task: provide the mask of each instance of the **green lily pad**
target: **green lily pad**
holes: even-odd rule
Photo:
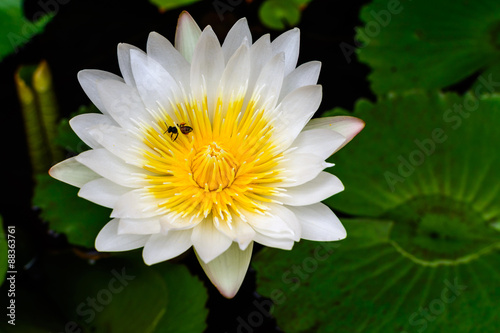
[[[188,333],[203,332],[206,328],[206,319],[208,315],[208,310],[205,306],[208,298],[207,292],[202,282],[195,277],[191,275],[185,266],[172,264],[160,264],[153,266],[157,272],[163,279],[168,288],[169,300],[166,310],[163,316],[159,321],[154,332],[157,333]]]
[[[381,217],[404,203],[417,198],[439,196],[468,205],[486,221],[494,222],[500,212],[500,207],[496,204],[500,198],[500,171],[500,156],[496,147],[500,144],[500,133],[494,125],[500,123],[500,95],[482,95],[475,97],[469,93],[463,96],[451,93],[428,93],[417,91],[388,97],[375,104],[362,100],[357,103],[353,115],[366,121],[366,127],[348,146],[328,159],[333,162],[341,161],[332,170],[344,183],[346,190],[326,200],[331,207],[352,215]],[[428,201],[439,204],[439,200],[432,199]],[[342,113],[341,109],[332,113]]]
[[[263,24],[272,29],[280,30],[297,25],[300,21],[302,9],[311,1],[309,0],[268,0],[263,3],[259,9],[259,17]]]
[[[48,288],[53,291],[51,295],[66,320],[74,323],[75,327],[81,327],[84,332],[185,332],[181,330],[171,330],[180,327],[188,327],[190,332],[202,332],[206,328],[205,321],[208,311],[205,307],[207,294],[202,282],[190,274],[185,266],[167,263],[156,265],[162,267],[149,267],[140,262],[122,258],[99,259],[95,264],[89,264],[77,258],[66,255],[55,255],[46,266],[47,275],[51,277]]]
[[[361,43],[358,54],[360,60],[368,64],[373,70],[369,76],[374,92],[381,95],[391,91],[402,91],[414,88],[441,88],[449,86],[477,72],[482,72],[490,67],[500,63],[500,2],[493,0],[478,0],[472,5],[467,1],[442,0],[437,2],[430,0],[415,1],[375,0],[361,10],[360,17],[365,25],[357,29],[356,37]],[[494,79],[499,82],[500,77]]]
[[[460,95],[414,91],[399,95],[394,94],[374,104],[363,100],[357,103],[354,114],[366,122],[366,127],[351,143],[328,160],[337,164],[330,170],[341,179],[347,189],[325,201],[331,208],[359,218],[342,220],[347,230],[347,239],[341,242],[321,243],[302,242],[289,252],[265,248],[253,261],[257,271],[258,292],[275,300],[274,313],[280,326],[287,332],[424,332],[494,332],[499,325],[500,283],[500,235],[498,225],[500,214],[500,155],[497,148],[500,144],[500,133],[494,124],[500,124],[500,95]],[[326,115],[347,113],[340,109]]]
[[[48,175],[43,174],[37,176],[33,199],[33,205],[41,209],[40,217],[49,223],[50,229],[58,233],[64,233],[70,243],[89,248],[93,248],[95,239],[102,228],[110,219],[111,210],[78,197],[78,188],[72,186],[54,179]]]
[[[31,22],[24,17],[22,7],[22,0],[2,0],[0,3],[0,61],[9,54],[13,52],[17,52],[21,46],[25,44],[35,35],[43,31],[46,24],[52,19],[53,15],[40,12],[37,13],[36,22]]]
[[[184,6],[187,6],[199,1],[201,0],[149,0],[153,5],[157,6],[159,10],[163,12],[169,10]]]
[[[479,94],[490,93],[500,93],[500,62],[496,63],[498,64],[493,65],[484,71],[477,79],[473,84],[470,89],[472,91],[479,95]]]
[[[492,250],[465,264],[432,266],[424,265],[401,252],[393,238],[393,228],[398,222],[379,220],[343,219],[348,235],[347,239],[341,242],[321,243],[305,241],[297,244],[291,252],[267,248],[257,254],[253,261],[257,274],[258,292],[274,301],[272,312],[283,330],[287,332],[398,332],[402,333],[421,332],[495,332],[499,322],[497,315],[500,296],[498,277],[500,273],[500,256]]]

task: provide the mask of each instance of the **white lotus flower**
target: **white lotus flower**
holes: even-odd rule
[[[77,135],[92,149],[58,164],[49,171],[52,177],[81,188],[78,196],[112,209],[111,220],[98,234],[95,244],[98,251],[124,251],[143,247],[143,259],[149,265],[176,257],[193,246],[201,265],[213,283],[225,297],[234,297],[241,284],[248,268],[254,241],[268,246],[289,250],[299,240],[333,241],[346,237],[345,229],[331,210],[319,202],[343,190],[340,179],[322,170],[332,165],[324,160],[353,138],[365,126],[361,120],[351,117],[335,117],[310,120],[321,103],[322,87],[316,84],[321,64],[313,60],[296,68],[299,50],[299,29],[286,31],[272,42],[268,34],[253,43],[247,21],[243,18],[233,26],[221,46],[211,27],[201,30],[188,13],[184,12],[180,16],[174,45],[154,31],[149,35],[146,53],[131,45],[118,45],[118,59],[123,78],[100,70],[84,70],[77,75],[83,89],[103,114],[82,114],[69,121]]]

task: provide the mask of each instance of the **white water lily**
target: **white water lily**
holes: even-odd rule
[[[199,261],[210,279],[223,295],[229,298],[236,294],[248,269],[254,241],[272,247],[290,250],[298,240],[334,241],[346,237],[345,229],[331,210],[320,201],[343,190],[343,185],[337,177],[322,170],[331,165],[324,160],[351,140],[365,126],[361,120],[351,117],[333,117],[310,120],[321,103],[322,91],[317,82],[321,64],[315,60],[296,67],[299,50],[299,29],[291,29],[271,42],[268,34],[253,42],[246,19],[241,19],[234,25],[221,46],[210,25],[201,31],[190,15],[184,11],[180,16],[175,38],[175,47],[165,38],[154,32],[149,35],[146,53],[131,45],[118,45],[118,61],[123,78],[100,70],[83,70],[78,75],[81,86],[102,114],[82,114],[69,121],[74,131],[91,149],[56,165],[50,171],[52,177],[81,188],[78,196],[112,209],[111,220],[98,234],[95,244],[98,251],[124,251],[143,247],[143,259],[149,265],[176,257],[193,246]]]

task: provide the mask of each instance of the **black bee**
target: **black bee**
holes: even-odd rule
[[[180,123],[182,124],[177,124],[177,127],[173,126],[168,126],[168,129],[163,133],[169,133],[171,134],[171,138],[174,142],[177,138],[179,133],[177,128],[178,126],[182,134],[186,134],[185,135],[193,131],[193,128],[189,126],[186,125],[186,123]],[[175,138],[172,137],[175,135]]]
[[[167,133],[171,133],[171,139],[172,137],[174,142],[177,138],[178,136],[178,131],[177,127],[173,126],[168,126],[168,128],[164,133],[164,134]],[[175,139],[174,137],[173,139],[173,135],[176,135]]]

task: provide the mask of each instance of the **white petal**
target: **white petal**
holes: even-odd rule
[[[253,44],[251,46],[250,50],[251,70],[249,83],[249,87],[253,89],[254,86],[257,79],[260,75],[263,67],[267,64],[272,57],[271,43],[269,34],[266,34],[261,37]]]
[[[118,230],[119,220],[113,219],[104,226],[99,233],[96,239],[95,243],[95,247],[98,251],[105,252],[126,251],[135,249],[144,246],[148,240],[150,236],[148,235],[119,235]]]
[[[246,38],[249,44],[252,45],[252,38],[250,30],[246,18],[242,18],[236,22],[229,31],[222,45],[222,48],[226,64],[235,52],[240,46],[245,38]]]
[[[94,113],[86,113],[74,117],[68,122],[73,130],[83,142],[92,148],[100,148],[101,146],[92,136],[89,132],[92,127],[99,126],[117,126],[118,124],[108,116],[102,114]]]
[[[300,225],[297,218],[295,216],[290,210],[283,206],[278,204],[268,204],[267,206],[269,209],[265,215],[255,214],[257,213],[243,212],[247,221],[258,233],[275,238],[286,238],[298,241],[300,238]]]
[[[174,230],[182,230],[194,228],[197,225],[204,219],[204,215],[197,216],[193,214],[186,216],[182,217],[180,213],[168,212],[161,217],[160,222],[163,231]]]
[[[256,109],[263,108],[267,110],[273,110],[277,103],[282,85],[284,76],[283,72],[285,63],[284,55],[283,53],[279,53],[272,58],[263,68],[258,78],[255,83],[251,100],[256,102]]]
[[[131,86],[135,86],[135,82],[132,71],[130,52],[132,50],[139,52],[144,54],[144,52],[138,48],[132,45],[124,43],[119,43],[117,49],[118,60],[120,71],[126,83]]]
[[[339,147],[337,148],[335,152],[339,150],[349,142],[364,128],[365,124],[363,120],[354,117],[348,116],[335,116],[333,117],[327,117],[311,119],[307,125],[306,124],[305,130],[321,128],[332,130],[338,132],[346,138],[345,142]]]
[[[292,143],[291,147],[297,147],[293,151],[294,154],[309,153],[316,155],[325,160],[335,152],[339,147],[343,145],[346,140],[344,136],[336,132],[326,129],[319,128],[310,130],[302,131]]]
[[[212,283],[213,283],[222,295],[227,298],[233,298],[239,289],[243,281],[249,266],[253,247],[252,243],[243,251],[238,247],[237,243],[233,243],[227,251],[208,263],[206,263],[198,257],[199,262]]]
[[[201,103],[206,96],[210,119],[212,119],[216,100],[216,93],[224,68],[224,57],[222,49],[216,36],[211,27],[207,26],[204,30],[195,48],[191,64],[191,70],[190,79],[193,96],[198,103]]]
[[[86,151],[75,157],[77,161],[81,163],[98,174],[120,185],[127,187],[137,187],[143,184],[138,178],[137,174],[144,174],[145,170],[126,164],[122,160],[108,152],[105,148],[102,148]]]
[[[344,187],[339,179],[335,176],[327,172],[321,172],[316,178],[302,185],[294,187],[287,188],[285,194],[288,196],[280,197],[280,201],[287,205],[296,206],[301,206],[310,205],[321,201],[333,195],[342,191]]]
[[[69,184],[77,187],[81,187],[85,184],[100,177],[99,175],[84,165],[77,161],[75,157],[72,157],[61,162],[53,166],[49,171],[49,175],[54,178],[58,180]]]
[[[158,110],[159,104],[167,111],[171,110],[171,103],[176,101],[176,98],[181,95],[179,87],[173,77],[159,64],[152,58],[138,52],[131,51],[131,57],[132,69],[137,88],[138,91],[146,108],[153,110]]]
[[[310,85],[315,85],[319,77],[321,66],[321,62],[317,61],[310,61],[312,62],[305,63],[293,70],[289,75],[285,77],[281,91],[280,100],[282,100],[286,95],[294,90],[303,86]]]
[[[101,98],[98,92],[98,83],[111,80],[112,81],[124,82],[122,78],[114,74],[107,72],[99,70],[82,70],[77,73],[78,80],[83,89],[89,98],[92,102],[99,110],[105,114],[107,114],[107,110],[101,100]]]
[[[216,228],[234,241],[238,243],[241,250],[245,250],[252,241],[256,233],[254,229],[246,222],[237,216],[233,216],[232,221],[222,221],[218,224],[216,224]]]
[[[201,35],[201,31],[199,27],[195,21],[187,11],[183,11],[179,17],[175,37],[175,47],[185,58],[190,63],[197,43]]]
[[[156,234],[160,233],[161,228],[160,226],[159,217],[154,218],[140,219],[131,219],[121,218],[119,221],[118,234],[134,234],[147,235]]]
[[[276,113],[275,125],[275,133],[280,137],[276,140],[280,142],[283,148],[288,148],[293,141],[303,129],[307,122],[311,119],[321,102],[322,94],[322,88],[318,85],[307,86],[301,87],[288,94],[278,106],[274,112]]]
[[[346,238],[346,230],[336,215],[332,211],[330,208],[322,203],[317,203],[315,204],[306,206],[288,207],[298,218],[301,224],[302,230],[302,234],[301,238],[303,239],[315,241],[334,241]]]
[[[194,247],[200,259],[206,263],[211,261],[227,250],[232,243],[231,239],[216,229],[212,220],[206,219],[193,228],[191,239]]]
[[[107,179],[103,178],[98,178],[83,185],[78,193],[78,196],[102,206],[106,207],[111,208],[115,205],[119,197],[130,191],[130,188],[124,187],[117,184]]]
[[[222,75],[217,95],[222,99],[222,117],[227,112],[230,106],[241,98],[244,98],[246,92],[250,70],[249,50],[247,45],[243,44],[234,54],[229,61]]]
[[[295,68],[297,63],[299,53],[300,41],[300,31],[297,27],[282,34],[275,39],[271,44],[273,54],[277,54],[283,52],[285,53],[285,76],[292,72]]]
[[[156,199],[149,196],[145,189],[137,189],[128,192],[121,196],[116,202],[111,213],[111,217],[128,218],[149,218],[160,215],[163,211],[158,209],[158,204]]]
[[[147,43],[147,54],[158,63],[173,77],[176,82],[180,82],[184,88],[188,88],[189,86],[190,64],[183,55],[181,55],[177,49],[175,49],[168,39],[155,32],[150,32]]]
[[[334,165],[326,162],[325,159],[314,154],[308,153],[297,153],[293,152],[285,155],[285,160],[281,163],[279,167],[285,169],[282,175],[288,178],[279,184],[279,186],[288,188],[288,187],[301,185],[313,179],[322,171],[326,168]]]
[[[191,239],[191,229],[187,230],[171,230],[166,234],[158,234],[152,235],[144,247],[143,254],[143,259],[147,265],[151,265],[174,258],[183,253],[192,246]]]
[[[141,98],[138,93],[136,88],[129,86],[125,83],[107,80],[109,81],[101,81],[98,85],[99,94],[103,104],[110,115],[122,128],[135,129],[137,126],[133,119],[137,120],[146,121],[151,119],[150,115],[146,110]]]
[[[285,250],[290,250],[292,249],[295,242],[294,240],[287,238],[276,238],[268,236],[262,234],[257,232],[255,236],[254,237],[254,241],[261,244],[265,246],[282,249]]]
[[[294,236],[292,239],[299,242],[301,235],[301,227],[299,222],[295,214],[286,207],[282,205],[269,205],[270,210],[266,211],[269,213],[283,220],[290,228],[293,232]]]
[[[129,164],[141,167],[145,164],[145,160],[141,152],[146,150],[151,151],[143,142],[139,141],[137,137],[129,131],[120,127],[100,125],[93,128],[89,129],[89,134],[103,147],[120,159]]]

